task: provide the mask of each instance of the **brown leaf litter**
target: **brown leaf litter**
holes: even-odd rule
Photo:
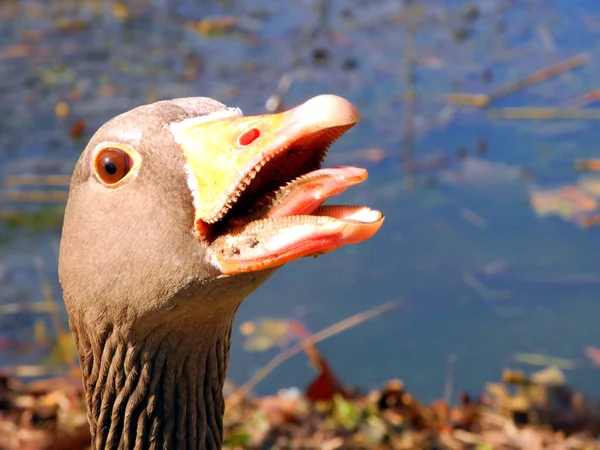
[[[314,390],[315,384],[333,383],[327,396],[322,388],[316,400],[296,389],[282,390],[277,395],[262,397],[247,396],[225,412],[225,449],[478,449],[595,449],[600,447],[594,438],[600,431],[600,407],[566,386],[564,374],[557,368],[550,367],[530,376],[517,371],[505,371],[502,383],[489,383],[482,395],[476,398],[462,394],[458,405],[450,405],[441,399],[426,406],[413,396],[399,380],[392,380],[381,390],[362,393],[338,384],[339,380],[331,373],[324,377],[322,369],[307,391]],[[33,382],[27,385],[8,375],[0,375],[0,450],[88,449],[90,438],[86,418],[83,392],[79,377],[73,376]]]

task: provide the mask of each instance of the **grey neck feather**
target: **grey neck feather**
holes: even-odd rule
[[[88,406],[88,415],[93,441],[93,449],[183,449],[187,450],[208,449],[220,449],[223,441],[223,424],[224,402],[222,391],[227,368],[233,318],[221,322],[222,326],[203,333],[170,323],[161,324],[147,331],[145,337],[128,338],[127,332],[111,326],[91,327],[79,322],[85,318],[71,315],[71,325],[77,342]],[[199,335],[203,337],[189,339]]]

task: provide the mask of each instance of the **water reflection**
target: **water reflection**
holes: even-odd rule
[[[532,181],[541,186],[574,183],[573,159],[593,157],[600,137],[592,120],[526,121],[501,119],[482,108],[448,103],[446,93],[480,94],[585,51],[597,62],[598,6],[592,2],[575,12],[566,0],[542,7],[540,2],[481,2],[478,19],[466,18],[461,4],[449,10],[434,1],[422,10],[404,10],[399,2],[332,1],[329,22],[323,22],[322,11],[304,2],[283,5],[279,1],[203,2],[201,13],[194,2],[132,1],[125,12],[110,1],[44,5],[33,2],[0,3],[0,115],[0,172],[4,186],[0,205],[0,304],[43,300],[42,287],[33,260],[40,257],[57,299],[61,291],[56,278],[56,247],[60,235],[53,202],[11,201],[5,177],[26,174],[68,174],[91,133],[110,117],[142,103],[174,97],[208,95],[252,113],[261,112],[285,73],[294,79],[283,99],[287,108],[323,91],[343,95],[359,106],[364,120],[330,151],[329,164],[359,164],[370,168],[369,181],[344,193],[338,202],[368,204],[387,213],[383,230],[369,242],[312,260],[298,261],[285,268],[241,307],[238,323],[274,316],[300,320],[314,331],[345,317],[401,295],[407,306],[319,344],[343,380],[366,388],[398,375],[424,401],[441,395],[447,354],[456,354],[456,387],[477,390],[485,380],[494,379],[516,352],[541,353],[569,359],[583,358],[586,347],[600,342],[597,324],[600,263],[597,230],[582,230],[557,218],[537,218],[528,199]],[[568,105],[598,83],[598,64],[592,63],[499,99],[492,107]],[[313,373],[301,356],[289,362],[257,388],[261,392],[307,383]],[[276,351],[246,352],[239,333],[232,352],[230,376],[237,382],[244,381]],[[0,342],[28,342],[38,316],[30,313],[0,317]],[[3,366],[39,361],[40,354],[12,344],[0,347]],[[415,54],[407,61],[404,14],[416,15]],[[198,24],[209,15],[236,17],[233,27],[208,31]],[[596,373],[586,366],[575,368],[569,378],[576,384],[592,390]],[[414,162],[434,160],[407,172],[406,144]],[[81,138],[70,136],[74,122],[85,121]],[[59,101],[70,105],[67,114],[55,114]],[[18,192],[30,192],[39,188],[19,187]],[[409,174],[413,189],[406,189]]]

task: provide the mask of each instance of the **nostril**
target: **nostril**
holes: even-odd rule
[[[238,144],[241,146],[245,146],[250,144],[260,136],[260,132],[257,128],[253,128],[249,130],[248,130],[241,134],[238,138]]]

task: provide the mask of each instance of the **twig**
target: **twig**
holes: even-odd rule
[[[575,69],[589,62],[591,59],[589,54],[583,53],[563,61],[559,62],[513,82],[503,85],[492,91],[489,95],[491,101],[492,101],[518,91],[526,87],[537,84],[550,78]]]
[[[26,186],[66,186],[70,185],[71,175],[11,175],[4,178],[4,184],[9,187]]]
[[[278,113],[283,111],[283,104],[284,98],[293,82],[292,76],[288,74],[284,74],[280,80],[278,84],[277,88],[274,94],[267,99],[265,106],[268,112],[273,113]]]
[[[600,109],[578,109],[556,108],[540,108],[518,107],[502,108],[491,110],[489,115],[493,118],[508,119],[548,120],[564,119],[579,120],[600,120]]]
[[[490,102],[490,97],[485,94],[456,93],[450,93],[443,96],[446,102],[454,105],[465,106],[469,106],[481,108],[488,106]]]
[[[404,0],[404,4],[408,10],[408,20],[405,26],[404,66],[405,99],[405,110],[403,127],[404,141],[404,146],[401,159],[404,164],[409,163],[413,159],[415,147],[414,124],[416,109],[416,86],[414,80],[414,67],[416,63],[415,38],[418,17],[414,0]],[[414,189],[414,178],[410,173],[407,179],[407,184],[409,189]]]
[[[443,399],[447,405],[451,404],[452,397],[454,384],[454,365],[457,360],[456,354],[452,353],[448,355],[446,363],[446,368],[444,388],[443,395]]]
[[[63,374],[64,368],[42,365],[19,365],[5,368],[4,371],[5,371],[16,377],[27,378],[34,378],[61,375]]]
[[[43,299],[44,303],[46,303],[48,311],[50,314],[52,319],[53,325],[57,334],[63,331],[58,314],[57,307],[56,303],[54,302],[52,288],[47,281],[44,273],[43,262],[40,257],[34,257],[34,264],[37,270],[39,279],[42,285],[42,291]]]
[[[18,314],[27,312],[31,313],[36,312],[43,312],[50,313],[55,309],[55,305],[49,305],[45,300],[40,302],[16,303],[12,303],[4,304],[0,305],[0,315],[7,315]]]
[[[8,201],[27,202],[59,202],[63,203],[67,201],[68,195],[68,191],[25,191],[27,192],[13,191],[10,190],[0,194],[0,200]]]
[[[550,78],[574,69],[588,62],[590,58],[588,54],[582,54],[543,69],[516,81],[501,86],[487,94],[453,93],[444,95],[445,100],[449,103],[464,106],[470,106],[482,108],[488,106],[492,101],[518,91],[532,85],[537,84]],[[551,108],[528,108],[535,111],[550,109]],[[507,108],[504,110],[514,110],[522,108]]]
[[[482,283],[473,275],[469,273],[463,273],[463,281],[466,285],[470,287],[479,294],[486,300],[499,300],[506,299],[510,298],[510,291],[506,290],[499,290],[495,291],[490,289]]]
[[[570,108],[580,108],[600,101],[600,89],[597,89],[590,91],[579,96],[571,100],[565,104],[565,107]]]
[[[518,274],[505,277],[504,279],[508,281],[513,281],[525,283],[563,285],[570,286],[593,285],[600,285],[600,275],[593,273],[578,273],[558,274],[543,275],[531,274],[533,275],[523,274]]]
[[[42,285],[42,291],[44,302],[48,305],[48,309],[50,313],[57,338],[58,345],[64,359],[69,365],[71,369],[76,370],[77,364],[72,356],[72,355],[67,354],[67,350],[64,345],[64,339],[61,338],[70,332],[65,330],[61,324],[58,312],[57,303],[54,301],[52,288],[45,276],[43,266],[43,260],[39,257],[34,257],[34,264],[38,272],[38,276]]]
[[[230,409],[238,405],[243,398],[261,381],[275,369],[280,365],[303,350],[317,343],[351,328],[365,321],[392,310],[401,304],[400,300],[393,300],[360,313],[356,314],[330,326],[315,334],[309,336],[293,346],[278,354],[257,372],[252,378],[230,395],[227,399],[227,408]]]
[[[312,39],[315,39],[318,35],[322,34],[326,36],[330,37],[332,32],[331,21],[331,0],[321,0],[317,2],[316,6],[318,14],[318,19],[312,32]]]
[[[537,28],[537,32],[543,45],[548,53],[556,53],[557,49],[556,43],[550,31],[546,25],[542,23]]]
[[[475,212],[468,208],[463,207],[460,213],[462,218],[473,225],[479,228],[486,228],[488,222],[484,218]]]
[[[0,51],[0,59],[11,58],[23,58],[28,56],[32,54],[35,46],[29,45],[16,44],[18,45],[12,45],[4,47]]]

